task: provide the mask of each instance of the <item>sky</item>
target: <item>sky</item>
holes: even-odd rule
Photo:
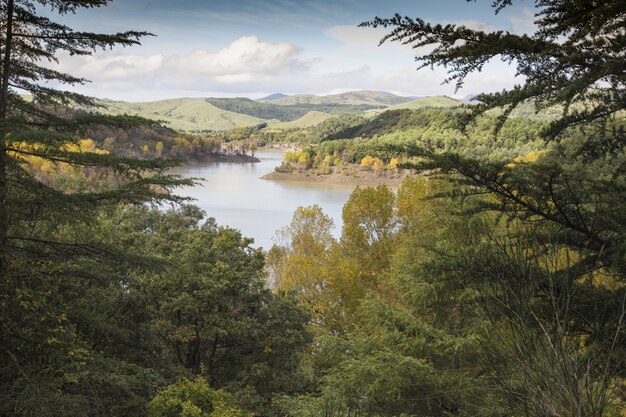
[[[75,91],[101,98],[132,101],[143,101],[182,97],[242,97],[259,98],[272,93],[298,94],[307,93],[322,95],[355,90],[387,91],[404,96],[448,95],[456,97],[511,88],[516,82],[514,67],[495,60],[481,72],[468,78],[463,89],[455,92],[454,85],[441,83],[446,79],[446,70],[442,68],[416,70],[415,50],[399,44],[378,44],[386,29],[359,28],[357,24],[377,17],[390,17],[396,13],[436,23],[455,23],[488,30],[505,30],[515,33],[533,33],[533,1],[521,0],[496,15],[489,0],[470,2],[463,0],[186,0],[114,0],[108,7],[80,11],[76,14],[53,18],[78,30],[107,33],[130,30],[146,31],[156,35],[143,38],[141,46],[100,51],[88,57],[63,55],[55,68],[91,80],[87,85],[74,87]]]

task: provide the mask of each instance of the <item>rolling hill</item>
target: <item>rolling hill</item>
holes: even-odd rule
[[[305,128],[315,126],[332,117],[332,115],[327,113],[316,111],[310,111],[300,118],[292,121],[284,122],[275,122],[269,124],[271,128],[283,129],[287,129]]]
[[[108,114],[130,114],[137,115],[152,119],[164,121],[167,126],[176,130],[194,131],[211,130],[227,130],[237,126],[251,126],[263,123],[263,119],[218,108],[210,103],[205,99],[183,99],[160,100],[155,102],[144,102],[134,103],[118,101],[104,100],[100,103],[106,107],[102,111]]]
[[[169,127],[176,130],[192,132],[228,130],[238,126],[252,126],[267,122],[276,127],[287,129],[297,127],[308,127],[322,122],[332,115],[351,114],[377,114],[386,110],[405,109],[416,109],[426,107],[452,107],[462,103],[447,97],[426,97],[415,99],[395,95],[387,92],[367,91],[356,91],[346,93],[321,96],[303,94],[291,96],[277,93],[256,101],[246,98],[188,98],[172,99],[150,102],[128,102],[108,100],[100,100],[106,108],[98,110],[112,115],[131,114],[162,121]]]
[[[288,97],[288,95],[281,93],[274,93],[262,98],[257,100],[258,101],[271,101],[283,98]]]
[[[366,105],[380,107],[387,107],[393,105],[411,101],[410,98],[398,96],[388,92],[363,90],[331,95],[319,96],[308,94],[295,95],[272,99],[272,104],[283,105],[300,105],[304,104],[315,105],[343,104],[344,105]],[[267,101],[266,98],[258,101]]]

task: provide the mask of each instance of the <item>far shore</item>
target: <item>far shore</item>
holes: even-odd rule
[[[310,171],[295,171],[290,173],[276,172],[272,172],[261,177],[262,179],[280,181],[296,181],[342,185],[366,186],[372,186],[385,185],[395,188],[399,187],[404,179],[412,174],[408,169],[393,176],[379,175],[369,172],[360,172],[349,175],[340,173],[320,174]]]
[[[210,154],[196,158],[190,158],[185,161],[185,164],[191,165],[217,162],[238,163],[256,163],[261,161],[256,157],[251,155],[235,154]]]

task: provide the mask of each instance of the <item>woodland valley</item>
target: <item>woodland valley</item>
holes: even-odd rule
[[[364,89],[335,94],[274,94],[261,98],[185,98],[134,102],[91,97],[49,86],[52,81],[74,87],[87,81],[46,65],[64,54],[88,56],[116,46],[138,46],[149,33],[133,31],[107,34],[78,31],[51,18],[109,5],[110,0],[0,0],[0,417],[411,417],[626,417],[626,2],[622,0],[540,0],[527,2],[535,14],[536,32],[528,35],[395,16],[367,21],[360,26],[385,30],[384,43],[405,44],[408,57],[416,53],[421,72],[442,64],[457,87],[495,56],[513,64],[524,81],[515,88],[458,99],[446,96],[406,96]],[[254,229],[218,221],[228,214],[264,230],[271,238],[251,236]],[[496,16],[516,1],[494,0]],[[253,166],[274,168],[260,174]]]

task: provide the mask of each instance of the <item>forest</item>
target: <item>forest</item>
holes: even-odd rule
[[[50,87],[44,80],[79,86],[87,80],[45,66],[61,54],[86,55],[115,46],[135,46],[151,33],[134,31],[106,34],[79,31],[38,14],[42,5],[60,15],[108,5],[109,0],[0,0],[0,417],[84,416],[89,417],[455,417],[626,417],[626,61],[626,2],[618,1],[537,0],[534,4],[538,31],[532,35],[492,32],[451,24],[441,25],[397,15],[361,23],[387,31],[382,41],[414,46],[421,67],[447,65],[450,82],[460,85],[493,57],[514,63],[525,81],[514,89],[477,96],[477,103],[453,109],[390,110],[376,115],[348,114],[347,107],[314,127],[282,130],[260,125],[198,135],[175,132],[142,117],[67,110],[100,106],[94,98]],[[323,173],[351,165],[372,170],[412,170],[399,187],[356,187],[343,208],[341,236],[333,236],[333,220],[317,205],[298,208],[287,226],[277,232],[274,246],[265,253],[238,230],[220,224],[175,191],[194,181],[169,173],[182,159],[224,152],[245,154],[272,142],[299,148],[286,154],[286,164]],[[240,99],[213,103],[264,117],[293,118],[306,106],[256,105]],[[512,0],[493,1],[496,13],[510,6]]]
[[[374,105],[362,104],[348,104],[328,103],[322,104],[304,103],[285,105],[278,105],[271,103],[261,103],[245,98],[238,98],[236,99],[208,99],[209,103],[221,109],[240,113],[268,120],[273,119],[277,119],[281,121],[291,121],[299,118],[311,111],[327,112],[333,114],[353,114],[368,110],[382,108]]]

